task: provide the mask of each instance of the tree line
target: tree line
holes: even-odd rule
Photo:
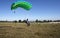
[[[60,22],[60,20],[41,20],[43,21],[36,19],[35,23],[36,22]]]
[[[42,20],[42,21],[37,19],[33,22],[60,22],[60,20]],[[23,20],[17,20],[19,21],[15,20],[13,21],[0,21],[1,22],[16,22],[23,23],[27,21],[25,20],[21,21]],[[30,22],[31,22],[31,21],[30,20]]]

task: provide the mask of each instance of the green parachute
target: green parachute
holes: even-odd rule
[[[19,7],[20,7],[26,10],[30,10],[32,8],[32,4],[28,3],[30,2],[22,1],[23,2],[19,1],[14,3],[11,5],[11,10],[14,10],[18,8]]]

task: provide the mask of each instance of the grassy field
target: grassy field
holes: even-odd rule
[[[60,23],[32,23],[30,24],[32,25],[28,26],[24,23],[4,23],[0,22],[0,38],[60,38]]]

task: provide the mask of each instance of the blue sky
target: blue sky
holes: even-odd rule
[[[17,13],[14,13],[14,11],[11,10],[11,5],[12,3],[18,1],[16,0],[0,0],[0,20],[17,20],[21,19],[21,20],[29,18],[27,19],[32,20],[36,20],[37,19],[42,20],[46,19],[47,20],[51,20],[49,19],[54,20],[59,20],[60,18],[60,0],[24,0],[31,3],[32,5],[32,9],[28,11],[21,8],[16,9],[15,11]]]

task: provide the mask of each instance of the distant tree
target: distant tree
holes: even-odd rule
[[[21,22],[21,20],[18,21]]]
[[[55,22],[60,22],[60,20],[55,20]]]
[[[50,22],[50,20],[47,20],[47,22]]]
[[[52,20],[49,21],[52,22]]]
[[[47,22],[52,22],[52,20],[47,20]]]
[[[38,20],[37,18],[35,22],[38,22]]]
[[[39,20],[38,22],[43,22]]]
[[[24,20],[22,21],[26,23],[26,20]]]
[[[14,22],[17,23],[16,19]]]
[[[43,22],[47,22],[47,20],[43,20]]]

